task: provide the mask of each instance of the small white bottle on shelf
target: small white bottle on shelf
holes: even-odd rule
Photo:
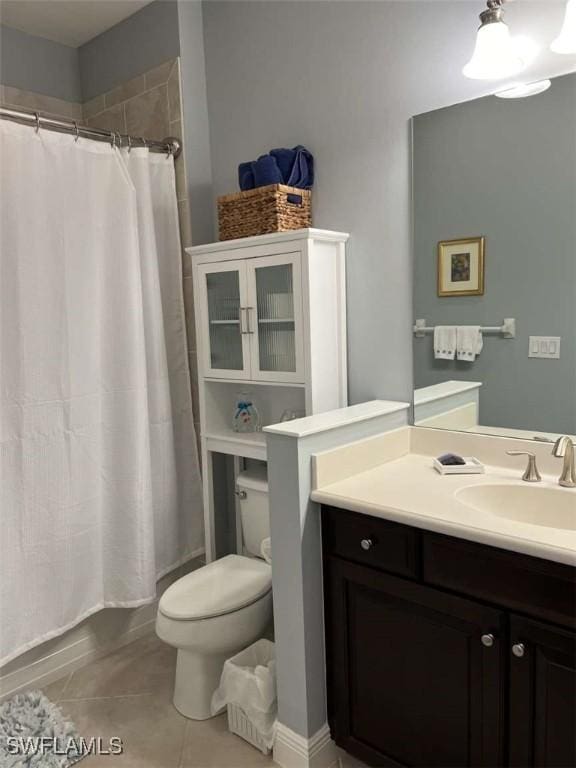
[[[260,417],[257,409],[249,392],[240,392],[236,398],[233,417],[233,431],[239,433],[248,433],[259,432],[261,429]]]

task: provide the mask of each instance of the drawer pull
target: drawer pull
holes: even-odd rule
[[[495,638],[493,634],[489,633],[488,634],[484,634],[481,636],[481,640],[482,644],[486,647],[492,647],[494,644]]]
[[[373,542],[372,539],[366,538],[361,540],[360,545],[362,549],[366,551],[370,550],[373,546]]]
[[[525,647],[523,643],[517,643],[512,645],[512,651],[513,655],[519,658],[523,657],[525,653]]]

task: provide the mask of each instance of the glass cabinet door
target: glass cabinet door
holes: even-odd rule
[[[301,314],[300,253],[248,259],[249,329],[251,336],[252,378],[273,381],[303,381]]]
[[[202,326],[204,330],[202,341],[205,367],[207,374],[219,378],[249,378],[249,359],[246,324],[245,295],[245,262],[228,262],[220,264],[201,265],[199,272],[202,282],[200,289],[203,305],[199,308],[202,313]]]

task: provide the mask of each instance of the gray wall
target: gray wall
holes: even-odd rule
[[[214,220],[210,139],[207,100],[202,5],[198,0],[187,0],[178,4],[178,12],[181,58],[182,100],[184,127],[184,141],[189,203],[190,207],[192,240],[194,245],[210,242],[214,239]]]
[[[178,56],[180,52],[178,25],[178,10],[176,0],[157,0],[82,46],[79,50],[82,94],[85,102],[170,59]]]
[[[73,102],[81,102],[81,91],[78,49],[70,47],[28,34],[19,30],[0,25],[0,82],[5,85]]]
[[[307,145],[316,157],[318,173],[314,201],[314,226],[349,231],[348,274],[349,384],[352,403],[379,397],[410,399],[412,388],[412,294],[410,224],[410,162],[409,119],[412,115],[489,92],[494,84],[469,81],[460,72],[472,49],[480,10],[478,3],[448,2],[208,2],[203,5],[213,177],[216,195],[237,190],[236,171],[239,161],[250,160],[274,146]],[[530,28],[553,37],[553,27],[561,22],[562,8],[528,2],[515,4],[508,15],[523,31],[526,13]]]
[[[480,397],[481,424],[557,432],[576,433],[576,73],[555,79],[549,92],[527,99],[510,101],[489,97],[418,116],[414,121],[414,172],[415,314],[433,324],[466,324],[499,325],[505,316],[517,318],[517,338],[511,341],[486,334],[482,353],[473,364],[434,360],[431,336],[414,342],[415,385],[424,386],[448,379],[483,381]],[[478,235],[486,236],[485,296],[438,298],[436,288],[436,246],[438,241]],[[562,336],[561,360],[544,360],[528,358],[528,335]]]

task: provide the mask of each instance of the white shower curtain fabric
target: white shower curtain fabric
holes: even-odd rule
[[[103,607],[135,607],[155,600],[157,579],[203,549],[200,477],[193,423],[182,295],[178,222],[173,160],[138,148],[127,154],[106,144],[0,121],[0,665],[62,632]]]

